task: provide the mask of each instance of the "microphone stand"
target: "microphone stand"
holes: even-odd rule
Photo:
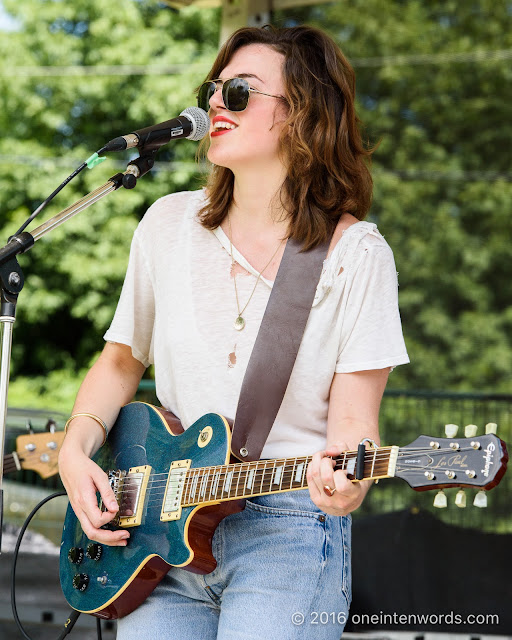
[[[128,189],[134,188],[138,179],[147,173],[153,166],[157,149],[146,150],[142,147],[139,157],[129,163],[125,172],[116,174],[103,185],[91,192],[39,226],[31,233],[25,232],[10,238],[7,244],[0,249],[0,319],[1,341],[0,376],[0,555],[1,550],[3,515],[3,454],[5,443],[8,392],[13,328],[15,320],[17,298],[24,285],[24,276],[15,256],[29,250],[37,240],[104,197],[122,186]]]

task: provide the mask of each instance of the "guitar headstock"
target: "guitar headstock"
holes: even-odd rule
[[[64,431],[33,433],[18,436],[16,440],[16,452],[22,469],[35,471],[44,479],[56,474],[58,471],[58,454],[64,438]]]
[[[421,436],[409,445],[399,448],[396,465],[395,476],[402,478],[415,490],[422,491],[455,487],[467,488],[474,487],[483,490],[490,490],[498,484],[505,473],[507,467],[508,455],[505,443],[495,435],[495,424],[488,424],[486,434],[476,435],[476,427],[469,425],[466,429],[467,438],[456,438],[456,425],[446,425],[448,438],[439,438],[428,436]],[[443,496],[435,506],[446,506],[446,501]],[[475,506],[485,506],[477,502]]]

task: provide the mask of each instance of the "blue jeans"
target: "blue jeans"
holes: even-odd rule
[[[144,603],[129,615],[118,621],[118,640],[297,640],[302,639],[339,640],[346,622],[351,598],[350,549],[351,518],[326,515],[312,503],[307,490],[257,497],[247,501],[245,510],[224,519],[216,530],[213,541],[213,552],[219,565],[213,572],[203,577],[174,567]]]

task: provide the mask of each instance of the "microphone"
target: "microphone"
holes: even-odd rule
[[[135,147],[153,150],[167,143],[172,139],[187,138],[195,141],[200,140],[208,133],[210,126],[210,120],[207,112],[198,107],[188,107],[177,117],[159,124],[146,127],[124,136],[120,136],[108,142],[98,153],[120,151]]]

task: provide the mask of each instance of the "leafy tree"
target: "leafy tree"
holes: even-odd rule
[[[509,115],[511,100],[512,15],[509,2],[486,0],[463,2],[444,0],[349,0],[302,10],[289,10],[276,14],[278,24],[311,23],[325,29],[334,37],[356,68],[359,110],[369,141],[379,144],[374,156],[375,195],[370,219],[377,222],[394,250],[399,275],[401,314],[412,364],[395,370],[389,383],[396,388],[418,388],[512,392],[512,296],[510,239],[512,235],[510,154],[512,127]]]
[[[0,37],[0,53],[9,63],[0,77],[0,129],[5,133],[0,141],[0,197],[3,211],[2,234],[4,241],[68,174],[110,138],[177,116],[184,107],[195,104],[194,88],[201,82],[218,47],[219,11],[188,9],[179,12],[150,0],[128,0],[120,4],[111,0],[77,0],[70,4],[56,0],[5,0],[4,5],[20,27]],[[11,403],[69,409],[81,378],[102,346],[101,338],[113,315],[125,272],[131,236],[138,221],[152,201],[171,191],[198,188],[201,177],[193,158],[198,144],[184,141],[160,149],[156,170],[139,181],[135,191],[119,190],[49,234],[19,260],[26,277],[26,285],[20,296],[13,344]],[[119,171],[137,154],[127,152],[80,176],[68,186],[45,212],[39,222],[63,209]]]
[[[510,391],[512,303],[510,234],[512,229],[509,155],[512,133],[508,115],[511,93],[512,12],[506,0],[475,0],[467,4],[448,0],[348,0],[314,7],[274,12],[276,24],[314,23],[332,34],[357,69],[359,110],[369,141],[379,143],[374,156],[375,197],[370,219],[376,221],[393,248],[399,272],[401,312],[412,365],[397,368],[389,383],[396,388],[417,388]],[[4,0],[5,9],[18,21],[19,29],[0,37],[0,51],[7,62],[0,75],[0,126],[4,134],[0,142],[0,196],[4,213],[2,227],[4,241],[77,164],[112,137],[172,116],[194,102],[193,95],[217,49],[220,12],[191,8],[177,12],[151,0],[61,2],[57,0]],[[101,337],[114,311],[126,264],[131,233],[148,205],[166,192],[199,187],[201,176],[193,160],[196,144],[184,141],[161,148],[158,168],[138,182],[137,190],[109,196],[44,239],[19,260],[28,281],[22,292],[14,334],[12,404],[50,405],[67,410],[82,374],[102,346]],[[46,215],[57,212],[122,169],[131,155],[122,153],[76,179],[60,194]]]

